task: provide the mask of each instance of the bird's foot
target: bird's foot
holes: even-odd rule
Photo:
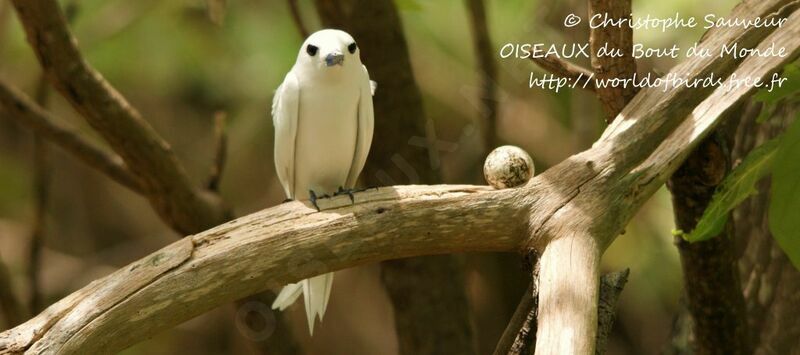
[[[282,202],[282,203],[286,203],[294,201],[293,199],[289,198],[288,198],[283,201]]]
[[[338,189],[334,194],[334,196],[346,195],[350,197],[351,203],[354,203],[354,197],[353,192],[359,192],[354,189],[345,189],[341,186],[340,185]]]
[[[312,204],[317,210],[319,213],[320,209],[317,203],[317,197],[314,191],[313,190],[309,190],[309,199]]]
[[[354,204],[354,193],[362,192],[367,191],[373,188],[377,190],[378,189],[377,187],[359,188],[344,189],[344,188],[340,186],[334,196],[346,195],[350,198],[352,203]]]
[[[325,194],[318,196],[316,194],[313,190],[309,190],[309,199],[312,204],[317,210],[318,212],[321,211],[320,207],[318,206],[317,201],[319,199],[330,198],[331,196],[327,194]]]

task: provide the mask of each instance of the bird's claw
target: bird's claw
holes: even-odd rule
[[[321,211],[317,203],[317,200],[318,198],[313,190],[309,190],[309,199],[311,203],[317,210],[319,212]]]
[[[350,200],[354,205],[354,192],[359,192],[364,190],[348,189],[344,189],[344,188],[340,186],[337,191],[334,195],[335,196],[345,195],[349,196]]]

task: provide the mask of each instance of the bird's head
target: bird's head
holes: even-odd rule
[[[324,73],[329,73],[340,72],[349,69],[361,67],[361,63],[359,49],[354,39],[347,33],[341,30],[329,29],[324,29],[311,34],[304,42],[298,54],[297,64],[301,65],[305,68]]]

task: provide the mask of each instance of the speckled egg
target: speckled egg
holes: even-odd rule
[[[529,154],[522,149],[516,146],[506,145],[495,149],[487,156],[484,166],[484,176],[488,184],[497,189],[511,188],[523,185],[533,177],[535,168],[533,161]]]

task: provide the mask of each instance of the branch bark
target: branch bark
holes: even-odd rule
[[[538,328],[536,336],[536,354],[594,354],[597,331],[597,301],[599,294],[599,264],[601,253],[596,237],[577,233],[552,240],[544,250],[540,260]]]
[[[485,187],[463,186],[402,186],[385,188],[357,194],[353,206],[347,196],[321,200],[322,213],[301,202],[283,204],[185,238],[74,293],[30,321],[0,335],[0,353],[87,353],[116,351],[223,303],[261,290],[338,269],[391,258],[470,251],[550,251],[549,261],[543,261],[540,296],[544,303],[564,307],[565,319],[542,316],[537,346],[546,349],[586,349],[585,342],[575,334],[596,334],[596,315],[588,312],[597,309],[596,288],[596,258],[620,232],[632,216],[681,164],[691,151],[722,121],[724,113],[754,90],[743,86],[730,90],[724,88],[706,90],[650,88],[640,92],[591,149],[573,156],[542,173],[521,188],[495,191]],[[712,72],[764,78],[800,55],[800,12],[784,8],[791,15],[783,27],[772,32],[763,28],[714,30],[700,46],[716,50],[729,42],[783,46],[789,53],[788,57],[748,58],[741,63],[727,58],[692,58],[672,70],[673,74],[693,78]],[[767,17],[788,1],[763,0],[744,3],[734,11],[742,18]],[[553,256],[569,251],[586,253],[571,255],[569,269],[584,272],[566,280],[549,266],[560,264]],[[590,290],[575,290],[565,284],[577,279],[586,281]],[[572,298],[595,304],[581,304]]]
[[[526,290],[521,299],[513,315],[496,346],[493,355],[520,355],[530,353],[531,344],[535,343],[536,327],[536,322],[538,307],[538,289],[533,281]],[[538,280],[538,276],[534,276],[532,280]]]
[[[597,80],[603,80],[615,78],[623,79],[632,78],[636,72],[636,63],[632,53],[633,49],[633,28],[626,26],[615,27],[611,26],[601,26],[590,29],[591,64]],[[633,85],[621,86],[609,86],[596,87],[595,91],[607,115],[607,120],[615,118],[636,94],[637,90]],[[589,19],[596,14],[606,14],[613,19],[626,19],[630,20],[632,11],[631,0],[589,0]],[[621,56],[597,56],[598,50],[604,47],[613,50],[621,50]]]
[[[169,146],[141,116],[139,112],[95,70],[88,63],[79,52],[76,40],[69,31],[64,14],[56,0],[16,0],[12,2],[23,25],[29,42],[34,50],[45,73],[57,89],[102,137],[108,142],[111,147],[125,162],[142,185],[144,194],[163,220],[177,231],[185,234],[197,232],[227,220],[230,214],[217,196],[198,186],[193,186]]]
[[[118,183],[136,192],[140,192],[144,189],[139,181],[127,168],[119,157],[114,154],[106,152],[95,144],[87,140],[72,128],[60,122],[48,112],[17,90],[4,81],[0,79],[0,107],[8,118],[32,130],[37,134],[57,145],[85,163],[101,172]]]

